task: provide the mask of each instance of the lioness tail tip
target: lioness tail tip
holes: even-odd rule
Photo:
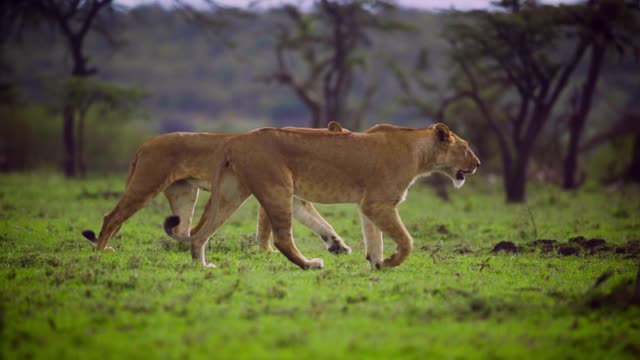
[[[180,224],[180,217],[178,216],[173,215],[166,218],[163,225],[165,231],[167,235],[172,236],[173,234],[173,228],[178,225]]]
[[[82,230],[82,235],[88,240],[93,243],[94,242],[97,240],[96,237],[95,233],[91,230],[84,230],[83,232]]]

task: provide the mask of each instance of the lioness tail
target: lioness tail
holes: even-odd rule
[[[178,216],[172,215],[174,216],[168,216],[165,220],[163,224],[163,227],[166,234],[178,240],[181,240],[174,236],[173,229],[176,226],[180,224],[180,217]]]
[[[82,235],[88,240],[93,243],[97,242],[97,238],[95,234],[92,230],[84,230],[83,232],[82,230]]]

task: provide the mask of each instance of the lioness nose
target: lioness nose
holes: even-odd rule
[[[479,160],[477,160],[476,167],[479,167],[481,163]]]

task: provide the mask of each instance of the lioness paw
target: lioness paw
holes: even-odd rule
[[[321,269],[324,267],[324,263],[322,259],[316,258],[314,259],[312,259],[308,262],[307,267],[309,269]]]
[[[352,250],[339,236],[335,235],[322,235],[321,238],[325,243],[328,251],[334,254],[341,254],[345,253],[347,254],[351,254]]]
[[[352,250],[351,248],[344,244],[341,244],[336,242],[328,248],[328,251],[334,254],[351,254]]]
[[[378,270],[382,269],[383,265],[383,261],[381,260],[376,261],[371,259],[370,257],[367,257],[370,267],[371,270]]]
[[[108,246],[103,249],[98,249],[96,246],[95,249],[97,251],[104,251],[115,252],[117,251],[113,248],[114,247]]]

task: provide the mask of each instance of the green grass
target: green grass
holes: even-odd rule
[[[554,239],[565,243],[570,237],[603,238],[612,250],[640,237],[640,188],[626,187],[614,193],[595,188],[567,194],[551,186],[531,186],[528,205],[505,205],[499,188],[484,184],[480,177],[469,178],[471,185],[453,193],[449,203],[435,197],[430,189],[415,185],[399,211],[415,240],[415,251],[399,268],[370,271],[364,255],[357,212],[354,205],[317,206],[355,252],[349,256],[335,256],[326,252],[320,240],[298,224],[294,229],[297,245],[307,257],[323,257],[326,269],[303,272],[278,253],[260,254],[253,239],[257,207],[254,199],[246,203],[209,243],[206,256],[219,269],[205,269],[191,261],[187,247],[164,236],[160,223],[170,210],[161,196],[127,222],[110,244],[118,251],[99,253],[79,234],[85,227],[98,231],[104,214],[117,202],[109,193],[122,191],[125,176],[71,182],[54,175],[38,173],[30,175],[5,175],[0,177],[0,322],[2,358],[129,358],[133,357],[238,359],[287,358],[421,358],[637,358],[640,353],[640,307],[631,304],[639,256],[608,251],[569,257],[530,249],[525,245],[537,239]],[[504,240],[513,242],[524,249],[518,254],[492,253],[493,245]],[[393,243],[385,238],[385,253],[393,252]],[[606,281],[595,285],[601,274]]]

